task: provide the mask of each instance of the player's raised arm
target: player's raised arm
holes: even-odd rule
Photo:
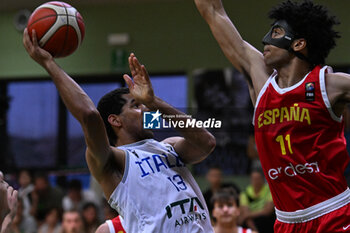
[[[140,64],[134,54],[131,54],[129,58],[129,64],[133,80],[128,75],[124,75],[124,78],[129,88],[131,94],[132,94],[136,101],[143,104],[148,108],[153,111],[159,110],[162,114],[171,115],[186,115],[154,95],[153,89],[147,72],[144,66]],[[200,161],[207,157],[212,152],[215,147],[216,142],[214,136],[205,129],[203,128],[196,128],[186,129],[176,128],[182,134],[184,138],[180,137],[169,138],[166,142],[173,145],[175,150],[185,163],[195,163]],[[177,120],[183,120],[188,118],[181,119],[177,118]]]
[[[254,88],[256,96],[272,71],[265,66],[262,53],[257,50],[243,39],[226,13],[221,0],[194,0],[198,10],[209,26],[215,38],[216,39],[225,55],[233,65],[233,66],[247,77],[250,89]]]
[[[33,32],[33,38],[30,38],[26,29],[23,36],[23,43],[29,55],[47,71],[51,77],[64,103],[68,109],[80,123],[83,129],[85,138],[87,145],[87,160],[91,171],[97,180],[101,179],[102,172],[111,151],[103,121],[93,102],[77,83],[56,64],[52,56],[46,51],[40,48],[38,44],[35,32]]]

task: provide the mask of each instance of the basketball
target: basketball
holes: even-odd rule
[[[65,57],[73,53],[81,44],[83,40],[85,32],[85,27],[83,19],[79,12],[73,7],[67,3],[56,1],[52,1],[43,4],[36,8],[29,18],[27,26],[28,32],[31,38],[33,28],[36,32],[38,42],[39,46],[49,52],[52,56],[57,58],[61,57]]]

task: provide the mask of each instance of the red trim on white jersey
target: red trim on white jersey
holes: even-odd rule
[[[106,222],[108,225],[110,233],[126,233],[124,228],[123,227],[122,223],[123,219],[122,219],[119,214],[119,216],[116,216],[118,217],[111,219],[113,220],[107,220]]]
[[[238,227],[238,233],[250,233],[253,231],[251,229],[241,228],[243,227]]]

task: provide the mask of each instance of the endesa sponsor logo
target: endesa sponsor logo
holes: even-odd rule
[[[288,164],[290,165],[285,167],[271,168],[268,172],[269,177],[273,180],[275,180],[282,176],[286,175],[290,177],[292,177],[305,174],[306,173],[318,173],[320,170],[317,162],[311,162],[313,163],[309,163],[293,165],[294,164],[290,163]]]

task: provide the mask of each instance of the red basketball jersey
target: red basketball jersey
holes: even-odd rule
[[[271,76],[259,94],[255,109],[254,117],[255,137],[258,151],[264,172],[269,185],[276,209],[289,212],[307,208],[331,198],[343,192],[348,188],[344,175],[344,171],[349,161],[344,134],[344,122],[334,114],[327,96],[325,85],[325,75],[327,68],[317,66],[298,83],[288,88],[279,88],[276,82],[276,72]]]

